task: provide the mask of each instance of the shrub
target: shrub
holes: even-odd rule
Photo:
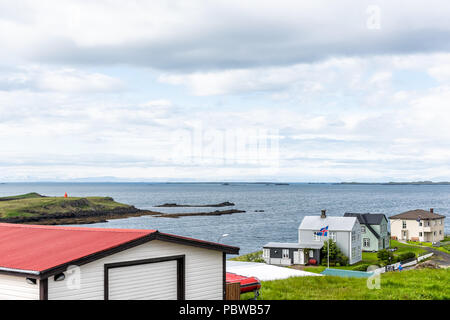
[[[328,253],[328,246],[329,246],[330,254],[329,253],[330,266],[339,263],[339,265],[344,266],[348,265],[348,259],[340,250],[334,241],[330,239],[329,241],[328,239],[329,245],[328,245],[326,240],[324,243],[324,245],[321,251],[322,257],[322,264],[324,261],[326,266],[327,265]]]
[[[392,252],[385,249],[381,249],[383,250],[378,251],[377,255],[379,262],[385,265],[396,262],[394,261],[394,256]]]
[[[406,252],[404,253],[403,253],[398,256],[398,260],[401,261],[408,260],[406,259],[411,259],[416,257],[416,254],[413,252]]]
[[[369,266],[369,264],[361,264],[359,265],[358,265],[352,268],[352,270],[357,271],[367,271],[367,269]]]

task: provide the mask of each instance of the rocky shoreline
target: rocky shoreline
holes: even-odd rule
[[[207,212],[187,213],[179,213],[165,214],[155,215],[155,217],[170,218],[176,218],[188,216],[215,216],[231,214],[238,213],[244,213],[247,211],[242,210],[233,209],[229,210],[216,210],[211,212]]]
[[[191,216],[214,216],[227,215],[237,213],[244,213],[247,211],[234,209],[226,210],[217,210],[209,212],[176,213],[165,213],[148,210],[142,210],[132,206],[125,208],[117,208],[106,211],[95,211],[97,210],[63,213],[57,213],[46,215],[46,214],[22,217],[0,218],[0,223],[17,223],[43,225],[67,225],[86,224],[103,223],[113,219],[121,219],[133,217],[150,216],[157,218],[177,218]]]

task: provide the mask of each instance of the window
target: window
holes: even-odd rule
[[[329,232],[329,237],[332,241],[336,242],[336,232]]]
[[[370,247],[370,239],[368,238],[363,238],[363,246],[366,247]]]
[[[320,241],[321,239],[321,235],[317,234],[320,232],[314,232],[314,240],[316,241]]]
[[[439,230],[439,234],[442,235],[442,230]]]
[[[442,225],[442,220],[439,220],[439,224]]]
[[[402,228],[405,229],[406,229],[407,226],[406,221],[402,221]]]
[[[312,250],[309,251],[309,256],[310,258],[314,258],[314,251]]]
[[[356,239],[356,233],[354,232],[352,232],[352,241],[355,241]]]
[[[422,237],[422,232],[419,232],[419,237]]]
[[[352,257],[356,256],[356,247],[353,247],[352,250]]]
[[[422,221],[420,221],[419,224],[419,226],[422,226]]]
[[[270,249],[268,249],[264,248],[263,251],[263,258],[270,258]]]
[[[433,232],[434,236],[436,236],[436,231]]]
[[[427,226],[430,226],[430,221],[427,221]]]
[[[361,233],[366,233],[366,227],[365,226],[361,226]]]
[[[283,249],[282,252],[282,258],[289,258],[289,249]]]

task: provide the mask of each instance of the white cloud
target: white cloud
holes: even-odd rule
[[[37,87],[44,90],[66,92],[72,92],[76,93],[83,92],[104,92],[115,91],[123,89],[124,85],[121,80],[99,73],[90,73],[82,72],[72,69],[61,69],[63,70],[51,71],[45,71],[37,76]]]
[[[125,85],[120,79],[103,74],[94,72],[89,72],[73,69],[75,68],[53,68],[31,65],[33,66],[21,66],[0,76],[0,90],[33,90],[72,93],[114,92],[124,89]]]

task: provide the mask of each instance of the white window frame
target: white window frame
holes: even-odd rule
[[[334,242],[336,242],[337,236],[336,232],[333,232],[329,231],[329,239],[330,239]]]
[[[363,247],[370,247],[370,238],[363,238]]]
[[[289,255],[289,249],[282,249],[282,257],[283,259],[287,259],[290,258]]]
[[[402,228],[405,229],[407,228],[407,223],[404,219],[402,222]]]
[[[361,226],[361,233],[366,233],[366,227],[365,226]]]
[[[314,241],[321,241],[322,236],[317,234],[319,233],[319,231],[315,231],[317,232],[314,232]]]
[[[270,258],[270,249],[266,248],[263,248],[263,258]]]

